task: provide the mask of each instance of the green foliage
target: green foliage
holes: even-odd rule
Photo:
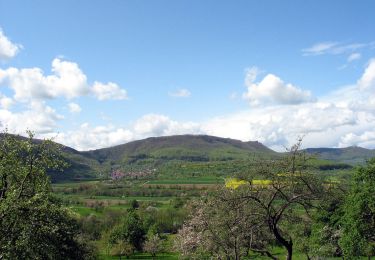
[[[6,133],[1,136],[0,147],[0,259],[73,259],[92,258],[91,247],[80,240],[78,236],[78,227],[76,222],[61,205],[50,193],[50,184],[46,172],[50,169],[59,169],[64,163],[55,144],[50,141],[34,142],[31,132],[28,139],[13,136]]]
[[[110,239],[110,244],[116,244],[121,241],[127,243],[128,243],[138,250],[141,250],[143,242],[145,238],[145,232],[142,221],[138,215],[134,210],[129,210],[127,215],[123,218],[122,222],[119,226],[115,227],[111,234]]]
[[[154,260],[155,258],[157,253],[161,252],[162,242],[158,234],[156,234],[150,235],[152,234],[148,235],[144,245],[144,250],[149,253],[150,253],[153,258]]]
[[[126,256],[127,258],[134,253],[134,247],[131,243],[121,240],[114,244],[111,250],[111,255],[114,256],[119,256],[121,260],[121,256]]]
[[[344,203],[346,192],[343,187],[339,186],[327,190],[319,202],[318,201],[317,209],[313,216],[313,221],[311,229],[311,234],[309,240],[309,248],[308,252],[315,256],[322,257],[340,257],[343,253],[339,243],[339,241],[342,235],[342,217],[344,213],[343,203]]]
[[[345,212],[343,219],[343,235],[340,244],[342,246],[344,254],[347,258],[355,258],[364,255],[371,256],[375,255],[375,158],[368,162],[366,166],[359,168],[355,174],[353,179],[352,188],[346,200],[344,208]]]
[[[138,201],[134,199],[134,200],[131,201],[131,206],[134,210],[135,209],[139,208],[139,202]]]

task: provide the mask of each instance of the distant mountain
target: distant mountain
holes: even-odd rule
[[[321,159],[329,160],[337,162],[353,164],[362,164],[368,159],[375,157],[375,150],[368,149],[360,147],[354,146],[344,148],[308,148],[304,150],[309,154],[314,155]]]
[[[158,137],[153,137],[124,144],[108,148],[100,149],[81,153],[84,155],[97,160],[102,163],[108,160],[116,162],[125,162],[132,163],[138,160],[152,159],[157,160],[175,160],[198,161],[219,161],[250,158],[248,156],[278,156],[278,153],[268,148],[262,144],[256,141],[244,142],[237,140],[204,135],[174,135],[176,136]]]
[[[52,181],[58,181],[95,178],[106,176],[107,173],[114,169],[119,168],[129,167],[133,169],[139,166],[146,166],[150,165],[152,167],[174,161],[202,162],[209,161],[222,161],[245,160],[254,158],[261,159],[279,158],[286,153],[278,153],[268,148],[259,142],[255,141],[243,142],[238,140],[205,135],[174,135],[176,136],[153,137],[107,148],[88,151],[78,151],[72,148],[61,145],[62,149],[63,155],[70,165],[63,173],[57,172],[50,172]],[[308,153],[315,156],[320,159],[332,162],[320,162],[319,169],[347,168],[353,165],[363,163],[370,158],[375,157],[375,150],[372,150],[359,147],[349,147],[345,148],[308,148],[304,150]],[[34,140],[38,142],[41,140]]]

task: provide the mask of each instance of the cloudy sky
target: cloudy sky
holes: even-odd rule
[[[243,140],[257,140],[278,151],[294,143],[299,136],[304,136],[304,147],[344,147],[354,145],[375,149],[375,30],[375,1],[318,1],[184,0],[126,0],[36,1],[0,0],[0,127],[14,133],[24,134],[27,129],[32,130],[41,138],[53,137],[56,141],[80,150],[102,148],[147,137],[180,134],[206,134]]]

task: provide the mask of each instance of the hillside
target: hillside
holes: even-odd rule
[[[144,167],[148,165],[152,167],[164,165],[165,163],[178,161],[195,162],[245,160],[251,158],[273,158],[280,155],[257,141],[244,142],[237,140],[204,135],[176,135],[178,136],[154,137],[135,141],[112,147],[88,151],[80,152],[68,147],[64,146],[63,151],[65,156],[71,165],[64,174],[58,173],[53,173],[52,178],[54,182],[63,180],[82,179],[100,177],[108,173],[114,168],[131,168]]]
[[[370,158],[375,157],[375,150],[368,149],[360,147],[353,146],[345,148],[308,148],[304,150],[309,154],[314,155],[321,159],[333,161],[343,163],[355,164],[359,164],[363,163]]]
[[[243,142],[238,140],[204,135],[175,135],[177,136],[153,137],[107,148],[81,152],[69,147],[62,145],[63,155],[71,166],[63,172],[50,172],[52,181],[56,182],[70,180],[88,179],[105,177],[110,172],[114,169],[134,169],[148,167],[157,167],[178,163],[188,162],[194,164],[198,167],[199,163],[220,162],[220,165],[228,165],[234,162],[243,161],[254,158],[263,159],[278,158],[284,154],[275,152],[257,141]],[[310,148],[304,149],[307,153],[314,156],[322,161],[316,161],[317,165],[316,167],[322,170],[334,168],[347,168],[359,163],[363,163],[367,159],[375,157],[375,150],[371,150],[359,147],[348,147],[346,148]]]
[[[113,147],[95,150],[81,153],[84,155],[102,162],[109,160],[116,162],[122,162],[133,163],[139,160],[151,159],[158,160],[172,160],[195,161],[221,161],[239,159],[245,159],[252,155],[263,156],[277,156],[277,153],[258,142],[244,142],[237,140],[204,135],[175,135],[177,136],[159,137],[153,137],[142,140],[135,141]]]

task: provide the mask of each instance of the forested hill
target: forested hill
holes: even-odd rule
[[[205,135],[174,135],[176,136],[157,137],[153,137],[107,148],[100,149],[89,151],[78,151],[72,148],[66,146],[62,146],[64,156],[71,166],[62,173],[51,173],[53,181],[96,178],[106,176],[113,168],[120,168],[128,166],[146,165],[150,165],[151,167],[173,161],[200,162],[223,161],[246,160],[256,158],[278,158],[284,154],[275,152],[259,142],[255,141],[245,142],[238,140]],[[309,148],[304,150],[309,154],[313,155],[319,159],[332,161],[336,163],[354,164],[363,163],[370,158],[375,157],[375,150],[372,150],[359,147],[348,147],[346,148]]]
[[[125,144],[112,147],[85,152],[83,154],[102,162],[107,160],[120,161],[118,160],[133,162],[136,160],[149,158],[154,159],[179,160],[196,161],[211,161],[222,160],[245,159],[254,154],[268,157],[277,155],[277,153],[256,141],[244,142],[237,140],[204,135],[175,135],[177,136],[157,137],[153,137],[141,140],[130,142]]]
[[[354,146],[343,148],[309,148],[304,150],[309,154],[317,156],[318,158],[337,162],[344,163],[354,164],[363,163],[367,160],[371,158],[375,157],[375,150],[367,149],[360,147]]]
[[[52,173],[53,182],[68,179],[85,179],[103,176],[114,167],[116,168],[124,166],[146,164],[151,165],[159,165],[171,161],[182,161],[197,162],[220,161],[245,160],[251,158],[273,158],[281,156],[276,152],[256,141],[244,142],[237,140],[204,135],[175,135],[177,136],[157,137],[153,137],[107,148],[81,152],[71,148],[63,146],[64,155],[71,165],[63,174],[59,173]]]

